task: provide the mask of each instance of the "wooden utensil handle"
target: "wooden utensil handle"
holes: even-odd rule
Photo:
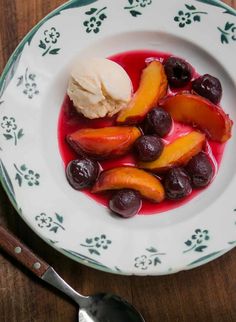
[[[37,276],[41,278],[44,273],[48,270],[49,266],[49,265],[38,257],[27,247],[7,230],[4,227],[0,226],[0,248],[1,248],[10,255],[27,268]]]

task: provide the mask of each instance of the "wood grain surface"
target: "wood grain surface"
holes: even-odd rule
[[[0,186],[0,223],[11,230],[38,254],[54,267],[65,280],[74,288],[84,294],[92,294],[98,292],[112,292],[124,297],[140,310],[148,322],[168,321],[173,322],[185,322],[202,321],[227,322],[236,321],[236,248],[219,259],[204,266],[193,270],[176,274],[172,276],[156,277],[129,277],[115,276],[84,267],[61,255],[46,244],[29,229],[16,213],[7,198],[2,188]],[[21,266],[17,264],[5,254],[0,253],[0,322],[77,322],[77,310],[74,305],[58,292],[44,284]],[[10,55],[19,42],[34,25],[49,12],[65,1],[62,0],[0,0],[0,72],[2,71]],[[236,8],[236,0],[225,2]]]

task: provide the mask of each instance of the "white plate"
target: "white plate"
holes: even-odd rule
[[[0,85],[0,175],[3,186],[16,209],[29,226],[40,236],[59,251],[83,264],[99,269],[119,274],[158,275],[171,273],[196,267],[216,258],[231,249],[236,243],[236,203],[235,196],[236,186],[235,169],[236,135],[233,127],[233,136],[227,145],[219,172],[212,185],[203,193],[182,207],[159,215],[145,216],[137,216],[130,220],[123,220],[110,216],[105,208],[70,187],[65,179],[63,163],[59,153],[57,137],[57,124],[61,105],[65,94],[70,66],[77,55],[89,55],[106,57],[123,51],[143,49],[171,52],[188,60],[201,73],[209,73],[219,77],[223,85],[224,94],[222,104],[225,111],[236,121],[235,51],[236,47],[236,11],[221,2],[213,0],[166,1],[138,0],[121,0],[117,1],[99,0],[72,0],[54,11],[40,22],[23,40],[10,59],[2,75]]]

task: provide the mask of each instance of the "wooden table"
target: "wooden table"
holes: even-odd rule
[[[117,293],[135,305],[143,314],[147,322],[169,321],[174,322],[180,321],[223,322],[236,321],[236,249],[217,260],[204,266],[191,271],[178,273],[172,276],[156,277],[129,277],[115,276],[91,269],[78,264],[60,254],[47,245],[32,232],[16,213],[7,198],[2,188],[0,188],[0,223],[6,226],[54,267],[61,275],[67,281],[77,290],[84,294],[92,294],[100,291]],[[4,254],[0,254],[0,322],[62,322],[77,321],[76,307],[58,292],[51,288],[47,287]],[[0,0],[0,72],[1,72],[11,53],[26,33],[43,17],[53,9],[64,2],[64,0]],[[228,0],[227,3],[236,7],[236,0]]]

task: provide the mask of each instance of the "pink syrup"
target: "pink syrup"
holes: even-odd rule
[[[58,125],[58,139],[61,156],[66,167],[70,161],[78,158],[78,156],[66,142],[66,136],[82,128],[100,128],[115,125],[115,117],[111,118],[105,118],[94,120],[87,119],[76,112],[68,96],[66,96],[62,105]],[[123,67],[129,75],[133,85],[134,92],[136,91],[139,85],[141,73],[146,66],[147,62],[153,59],[163,61],[168,58],[171,54],[151,51],[133,51],[115,55],[109,58]],[[159,204],[153,203],[143,199],[141,211],[138,213],[141,215],[148,215],[161,213],[184,205],[204,190],[206,189],[194,189],[192,193],[185,199],[178,201],[174,201],[166,200]],[[214,141],[208,140],[206,146],[205,151],[213,162],[216,176],[223,154],[225,145]],[[112,168],[123,165],[135,165],[135,161],[132,154],[127,155],[118,159],[102,161],[100,163],[103,170]],[[175,122],[171,132],[164,139],[166,143],[170,143],[177,138],[191,132],[194,128]],[[108,206],[110,194],[110,192],[99,194],[92,194],[88,189],[81,191],[102,205]],[[172,95],[180,91],[191,89],[187,87],[173,91],[169,89],[168,95]],[[195,70],[193,78],[200,76]]]

